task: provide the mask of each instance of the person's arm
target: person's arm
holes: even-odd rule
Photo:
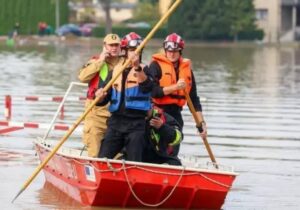
[[[159,81],[161,78],[162,74],[161,69],[159,65],[156,61],[152,61],[149,67],[149,73],[153,79],[154,80],[153,82],[152,97],[155,98],[160,98],[164,96],[163,89],[160,85]]]
[[[164,95],[168,95],[173,93],[174,92],[185,88],[186,86],[185,80],[183,79],[179,79],[176,84],[171,85],[163,88],[163,91]]]
[[[152,97],[155,98],[161,98],[166,95],[172,94],[174,92],[185,88],[186,85],[184,79],[179,79],[176,84],[171,85],[166,87],[161,87],[159,82],[162,76],[162,72],[161,68],[157,62],[155,61],[153,61],[150,65],[150,72],[154,81],[154,83],[152,93]]]
[[[179,127],[173,126],[170,125],[165,123],[159,130],[159,133],[162,140],[166,141],[167,144],[171,146],[179,145],[182,140],[182,136],[183,136],[181,131],[180,131]]]
[[[161,135],[162,139],[164,139],[169,146],[174,146],[180,144],[183,138],[183,135],[178,122],[171,116],[165,113],[164,113],[166,120],[165,124],[164,125],[159,131],[160,135]]]
[[[200,102],[200,99],[197,94],[197,89],[194,75],[192,70],[192,87],[189,95],[196,111],[197,116],[198,114],[198,119],[200,120],[201,124],[199,127],[197,127],[200,134],[201,134],[202,138],[206,138],[207,134],[207,130],[206,123],[203,116],[202,111],[202,106]]]
[[[132,54],[130,58],[129,58],[131,62],[135,75],[137,78],[137,80],[139,87],[143,93],[147,93],[151,92],[152,88],[153,81],[152,78],[149,73],[148,66],[145,65],[141,63],[139,54]]]
[[[174,118],[169,115],[165,113],[164,114],[166,121],[167,122],[163,122],[162,119],[158,118],[155,118],[155,117],[150,120],[150,126],[151,126],[157,129],[158,132],[162,141],[164,141],[164,144],[167,144],[171,146],[177,145],[182,141],[183,137],[183,135],[180,129],[180,127],[178,123]]]
[[[99,56],[95,56],[86,64],[82,67],[79,71],[78,79],[82,82],[84,83],[88,83],[99,71],[102,67],[102,66],[105,62],[105,60],[109,55],[106,51],[104,47],[103,49]]]
[[[100,83],[99,84],[98,89],[95,94],[98,97],[100,97],[100,99],[98,103],[97,102],[97,106],[103,106],[107,104],[109,101],[110,103],[112,88],[109,88],[107,92],[104,92],[103,89],[109,82],[112,78],[112,71],[110,71],[105,81]]]
[[[153,79],[150,73],[149,72],[149,67],[144,65],[141,65],[136,72],[138,78],[139,86],[142,92],[144,93],[148,93],[152,91],[154,82],[153,83]]]
[[[200,102],[200,100],[197,94],[197,89],[195,79],[193,72],[193,71],[191,72],[192,76],[192,85],[191,90],[189,94],[190,97],[196,111],[198,112],[202,112],[202,106]]]
[[[78,79],[82,82],[84,83],[88,83],[98,72],[99,74],[99,69],[101,68],[104,63],[104,61],[97,61],[96,59],[92,59],[82,67],[79,71]]]

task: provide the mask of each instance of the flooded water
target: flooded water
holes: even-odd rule
[[[199,94],[202,99],[205,117],[208,127],[208,140],[218,163],[233,166],[239,174],[232,189],[229,193],[222,209],[300,209],[300,151],[300,52],[299,48],[283,47],[243,46],[188,46],[184,53],[188,57],[192,59]],[[66,45],[62,43],[56,43],[45,46],[23,46],[14,48],[0,47],[0,120],[4,119],[4,96],[11,95],[13,103],[12,122],[28,122],[49,123],[59,103],[49,101],[25,101],[23,96],[62,96],[71,81],[77,81],[77,71],[89,57],[98,52],[97,46],[83,45],[78,43],[73,45]],[[42,172],[13,204],[10,203],[23,184],[33,172],[38,163],[37,158],[33,149],[32,140],[38,136],[43,136],[45,129],[26,129],[0,135],[0,209],[106,209],[84,207],[66,196],[55,188],[44,183],[44,178]],[[192,118],[186,108],[184,112],[185,124],[185,138],[182,144],[181,154],[195,156],[204,162],[209,161],[207,152],[196,132]],[[81,113],[83,109],[83,102],[75,100],[66,104],[65,109],[65,118],[57,121],[61,123],[71,124]],[[150,55],[157,49],[149,47],[144,50],[144,59],[147,63],[150,59]],[[67,143],[80,142],[80,130],[77,130]],[[76,87],[72,97],[84,96],[84,87]],[[58,139],[63,135],[64,131],[53,131],[49,138]]]

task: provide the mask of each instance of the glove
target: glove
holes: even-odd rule
[[[204,127],[206,123],[204,122],[206,121],[203,121],[199,124],[201,125],[196,125],[196,129],[197,128],[199,133],[202,133],[204,129],[203,130],[203,125]]]

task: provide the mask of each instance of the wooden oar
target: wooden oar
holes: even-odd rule
[[[188,106],[191,112],[196,123],[197,127],[202,126],[201,123],[204,121],[201,116],[197,115],[196,111],[189,95],[186,91],[187,90],[184,90],[185,98],[186,96]],[[218,166],[216,162],[215,158],[208,142],[206,137],[204,138],[202,138],[207,151],[210,157],[211,161],[216,165],[214,165],[217,169],[218,167]],[[202,119],[199,119],[200,118]]]
[[[16,200],[19,195],[26,189],[33,180],[43,168],[55,154],[62,145],[69,137],[72,133],[78,126],[80,123],[90,111],[97,103],[100,99],[101,98],[97,97],[95,99],[85,111],[76,121],[70,129],[63,137],[44,160],[35,170],[33,173],[23,185],[21,189],[17,194],[12,201]],[[135,51],[137,55],[141,50],[152,37],[154,34],[165,21],[174,11],[182,1],[183,0],[176,0],[175,2],[161,18],[149,33],[139,46]],[[113,83],[129,64],[130,64],[131,60],[129,59],[118,69],[116,69],[117,73],[115,77],[111,79],[109,83],[103,88],[104,92],[108,91],[108,90],[112,85]]]

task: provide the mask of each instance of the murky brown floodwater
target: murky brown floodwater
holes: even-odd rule
[[[300,49],[283,47],[279,48],[258,46],[246,47],[237,46],[231,47],[188,47],[183,53],[188,57],[192,58],[199,94],[208,100],[203,102],[204,112],[209,129],[209,135],[208,139],[218,162],[227,165],[232,165],[240,175],[236,180],[233,188],[227,196],[223,209],[300,209],[300,167],[299,163],[300,159]],[[71,81],[77,81],[77,70],[90,56],[98,51],[96,47],[76,45],[68,46],[58,44],[46,46],[23,46],[14,48],[0,47],[0,120],[4,119],[4,96],[8,94],[13,95],[13,116],[12,121],[22,122],[27,121],[46,123],[50,122],[58,104],[54,102],[30,102],[22,100],[20,96],[53,96],[62,95]],[[22,194],[12,205],[10,202],[34,170],[38,163],[32,144],[33,139],[44,134],[45,130],[28,129],[0,135],[0,209],[92,209],[82,206],[66,196],[55,188],[44,183],[44,178],[42,172]],[[201,140],[196,134],[191,115],[185,109],[185,139],[182,145],[181,154],[196,156],[204,162],[209,160]],[[81,114],[83,103],[79,102],[67,102],[65,109],[65,119],[58,121],[70,124]],[[156,48],[145,49],[144,61],[149,61],[151,55]],[[69,143],[80,142],[80,131],[76,131]],[[51,138],[59,138],[65,133],[60,131],[53,131]],[[73,96],[84,95],[84,88],[77,88]]]

